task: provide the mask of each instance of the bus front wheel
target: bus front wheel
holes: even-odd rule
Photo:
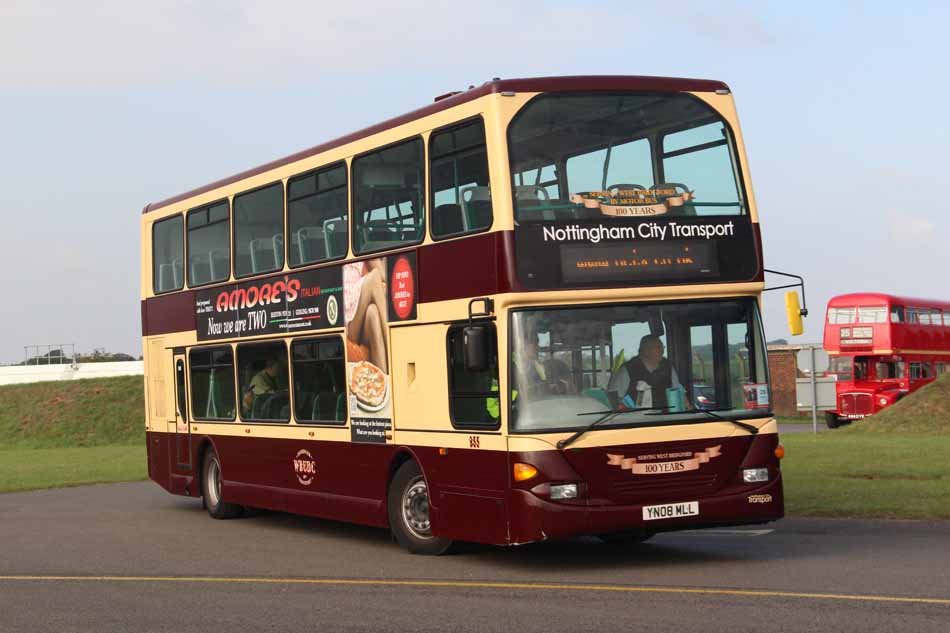
[[[837,428],[841,425],[841,421],[835,412],[825,412],[826,424],[829,429],[833,429]]]
[[[221,471],[220,461],[214,450],[210,449],[206,452],[202,467],[202,481],[203,502],[210,516],[216,519],[224,519],[236,517],[242,514],[243,508],[235,504],[227,503],[222,500]]]
[[[388,513],[391,530],[398,543],[414,554],[431,555],[439,555],[448,551],[452,545],[452,540],[434,536],[431,530],[429,498],[426,482],[418,465],[413,461],[407,461],[399,467],[391,483],[388,496]]]

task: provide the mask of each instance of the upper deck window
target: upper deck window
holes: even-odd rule
[[[241,277],[283,269],[284,262],[284,201],[283,184],[280,182],[234,197],[234,225],[235,277]]]
[[[188,269],[187,273],[189,287],[225,280],[230,277],[230,227],[228,201],[225,200],[208,206],[190,211],[187,217]]]
[[[855,307],[848,307],[846,308],[828,308],[828,324],[850,324],[855,322]]]
[[[890,310],[890,319],[891,323],[903,323],[905,320],[905,311],[903,306],[892,306]]]
[[[152,257],[153,289],[155,293],[159,293],[183,289],[184,283],[184,266],[183,219],[180,214],[172,217],[158,221],[153,225],[152,234]]]
[[[690,95],[676,94],[594,93],[552,93],[535,98],[520,112],[509,128],[509,148],[517,220],[568,220],[657,215],[741,215],[746,213],[730,129],[714,109]]]
[[[302,175],[291,179],[288,184],[288,226],[290,242],[288,256],[290,267],[346,257],[348,246],[347,178],[345,163],[340,163],[329,168]]]
[[[411,245],[422,241],[425,228],[424,144],[420,137],[355,158],[352,163],[352,170],[354,205],[354,251],[359,254]]]
[[[432,233],[436,238],[475,232],[491,227],[493,215],[484,125],[482,119],[434,132],[430,139],[430,173],[433,201],[431,225]]]
[[[866,324],[881,323],[885,323],[887,320],[887,307],[858,307],[858,322]]]

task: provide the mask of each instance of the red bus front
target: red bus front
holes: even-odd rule
[[[837,377],[835,408],[826,412],[827,425],[833,429],[840,424],[862,419],[889,406],[907,394],[932,381],[936,374],[946,370],[950,344],[950,312],[946,303],[932,300],[905,298],[876,293],[856,293],[833,297],[828,304],[824,334],[824,347],[831,357],[829,372]]]

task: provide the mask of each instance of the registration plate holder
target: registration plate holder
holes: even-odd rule
[[[698,501],[691,501],[687,502],[644,506],[642,510],[643,521],[681,518],[695,516],[699,516],[699,506]]]

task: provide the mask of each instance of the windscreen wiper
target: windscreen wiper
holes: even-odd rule
[[[711,410],[707,409],[692,409],[683,411],[683,413],[703,413],[719,421],[729,422],[749,432],[750,434],[755,435],[759,432],[759,428],[753,425],[723,417],[714,411],[728,411],[733,409],[724,408]]]
[[[583,435],[597,426],[610,420],[620,414],[633,412],[659,410],[658,411],[669,409],[671,407],[644,407],[642,408],[612,410],[581,413],[577,414],[578,416],[602,414],[602,416],[587,426],[577,431],[569,437],[558,441],[556,445],[558,449],[564,449]]]

